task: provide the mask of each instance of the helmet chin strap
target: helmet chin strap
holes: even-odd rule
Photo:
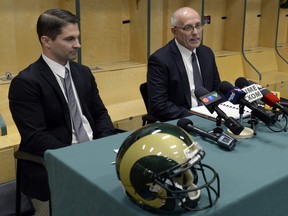
[[[187,190],[191,190],[191,191],[187,193],[189,197],[189,199],[194,201],[196,200],[198,201],[200,197],[201,192],[200,191],[196,185],[192,184],[191,186],[187,188]]]
[[[151,182],[149,189],[151,192],[154,192],[159,194],[159,192],[160,194],[163,189],[160,185],[156,184],[152,184]]]
[[[201,193],[199,189],[197,191],[197,186],[193,184],[191,186],[186,189],[189,190],[193,190],[187,193],[188,197],[184,198],[184,203],[183,207],[189,209],[187,210],[191,209],[195,209],[198,205],[198,203],[200,199]]]

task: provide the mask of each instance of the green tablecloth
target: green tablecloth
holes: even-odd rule
[[[196,212],[186,212],[182,215],[229,216],[278,216],[288,215],[288,137],[286,132],[275,133],[271,131],[264,125],[258,124],[257,129],[257,135],[249,139],[238,140],[236,148],[232,152],[222,150],[212,141],[197,136],[193,138],[199,141],[206,153],[203,163],[209,164],[220,174],[220,197],[216,205],[207,210]],[[74,216],[117,215],[130,216],[141,215],[150,215],[150,213],[136,206],[129,200],[116,176],[115,167],[112,163],[117,155],[112,150],[119,148],[122,142],[131,132],[124,133],[93,141],[56,150],[48,150],[45,154],[45,160],[47,167],[51,192],[53,216]],[[194,125],[207,131],[215,128],[215,123],[192,115]]]

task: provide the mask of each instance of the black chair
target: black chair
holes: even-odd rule
[[[35,163],[45,167],[44,160],[41,156],[36,155],[18,150],[14,153],[14,157],[17,161],[16,178],[16,203],[15,210],[16,216],[21,216],[21,174],[21,162],[23,161],[27,161]],[[52,215],[51,199],[49,197],[48,203],[49,201],[49,212],[50,216]]]
[[[153,116],[150,113],[149,115],[148,108],[148,93],[147,82],[140,84],[140,92],[141,94],[146,108],[147,114],[143,115],[142,118],[142,126],[149,124],[154,123],[158,121],[158,119]]]

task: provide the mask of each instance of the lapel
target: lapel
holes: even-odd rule
[[[177,66],[182,84],[183,84],[183,89],[185,96],[185,98],[190,108],[191,106],[191,98],[190,87],[187,74],[183,61],[181,54],[175,42],[175,39],[174,39],[170,41],[170,47],[172,52],[174,56],[174,60]]]
[[[58,96],[64,113],[65,119],[71,130],[72,132],[71,118],[70,120],[69,110],[67,102],[59,85],[55,77],[55,76],[48,65],[47,64],[43,59],[41,56],[38,61],[38,66],[40,75],[46,80],[55,91],[57,95]]]

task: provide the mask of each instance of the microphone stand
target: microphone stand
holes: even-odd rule
[[[244,130],[238,135],[237,136],[233,135],[232,136],[239,138],[249,138],[256,134],[254,130],[250,129],[251,128],[244,127]],[[241,125],[243,125],[243,121],[244,111],[245,105],[241,104],[239,104],[239,121]]]
[[[223,128],[221,127],[222,123],[222,118],[218,115],[217,114],[216,121],[216,127],[209,133],[213,133],[218,139],[218,144],[219,144],[223,147],[229,150],[233,150],[236,145],[237,139],[236,139],[225,133],[224,132]]]
[[[240,124],[244,125],[243,124],[243,119],[244,109],[245,105],[241,104],[239,104],[239,120]]]
[[[223,128],[221,126],[222,122],[222,118],[218,115],[217,114],[216,121],[216,126],[213,130],[213,133],[217,136],[218,136],[223,133]]]
[[[259,123],[257,118],[252,114],[254,113],[251,113],[251,119],[247,122],[251,125],[251,129],[253,130],[254,135],[257,135],[256,129],[256,125]]]

